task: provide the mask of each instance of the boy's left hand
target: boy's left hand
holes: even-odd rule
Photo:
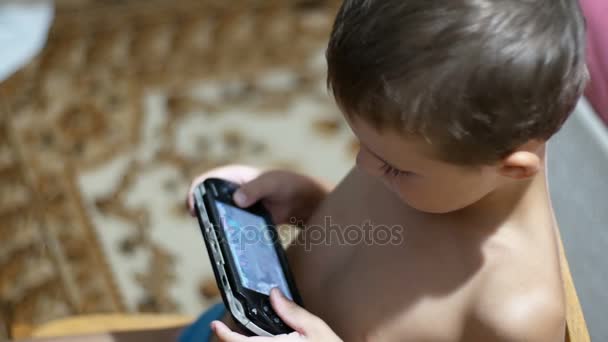
[[[248,337],[232,331],[222,322],[217,321],[211,322],[211,328],[217,336],[220,341],[227,342],[279,342],[302,341],[337,342],[342,341],[331,329],[324,321],[310,313],[285,297],[280,290],[276,289],[271,290],[270,298],[272,306],[281,319],[295,331],[289,334],[279,335],[272,337],[262,337],[256,336],[252,337]]]

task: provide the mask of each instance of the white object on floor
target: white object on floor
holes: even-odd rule
[[[5,80],[25,64],[42,49],[46,41],[47,36],[54,14],[53,0],[35,0],[21,1],[7,2],[0,2],[0,81]]]

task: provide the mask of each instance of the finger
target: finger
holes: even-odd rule
[[[268,198],[262,199],[262,203],[265,208],[270,212],[272,218],[272,222],[276,225],[278,225],[289,222],[296,222],[295,218],[290,221],[290,209],[291,209],[285,201],[277,201],[273,198],[271,199],[270,197]],[[270,196],[273,197],[277,196]]]
[[[216,335],[221,341],[226,342],[248,342],[249,338],[238,333],[234,332],[223,323],[219,321],[213,321],[211,324],[211,328]]]
[[[316,330],[322,321],[318,318],[284,296],[278,288],[274,288],[271,290],[270,297],[272,306],[281,319],[292,328],[303,335],[309,336],[312,331]]]
[[[268,196],[271,195],[278,190],[279,184],[276,175],[272,172],[268,172],[242,185],[235,193],[233,199],[238,206],[243,207],[247,207]]]
[[[256,336],[248,337],[233,331],[221,321],[213,321],[211,324],[211,329],[221,341],[226,342],[240,342],[244,341],[249,342],[276,342],[276,339],[273,337],[266,337]],[[286,336],[292,336],[291,335],[284,335]]]

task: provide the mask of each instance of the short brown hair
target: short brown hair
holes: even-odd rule
[[[436,146],[440,159],[459,164],[480,164],[494,162],[531,139],[548,139],[557,132],[574,108],[585,87],[588,77],[585,61],[585,23],[577,0],[345,0],[338,12],[327,51],[328,85],[346,116],[361,117],[379,129],[392,128],[404,133],[425,138]]]

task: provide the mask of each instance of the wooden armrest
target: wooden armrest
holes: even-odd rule
[[[590,342],[590,338],[580,302],[577,294],[563,246],[560,234],[558,233],[558,238],[562,278],[566,299],[566,342]]]
[[[94,315],[85,315],[68,318],[50,322],[34,329],[31,334],[32,338],[53,337],[76,335],[126,331],[147,330],[168,328],[172,328],[186,325],[192,322],[194,318],[189,316],[177,315],[151,314],[96,314]]]

